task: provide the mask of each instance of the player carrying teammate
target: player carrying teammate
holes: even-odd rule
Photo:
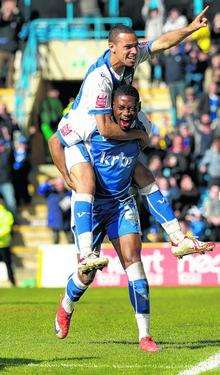
[[[207,7],[191,24],[184,28],[163,35],[153,42],[138,43],[137,38],[133,30],[127,26],[119,25],[113,28],[109,35],[109,48],[89,69],[76,99],[69,113],[63,117],[59,125],[59,132],[48,141],[54,162],[71,188],[76,191],[76,198],[73,212],[80,251],[84,257],[83,265],[94,263],[95,268],[98,261],[92,250],[92,210],[95,188],[95,179],[90,160],[86,156],[86,147],[81,141],[90,141],[93,133],[97,128],[102,136],[108,139],[123,140],[139,140],[142,145],[146,145],[148,138],[145,131],[137,129],[131,129],[126,132],[123,127],[119,127],[112,119],[111,98],[113,90],[125,82],[131,84],[136,66],[148,59],[154,54],[176,45],[193,32],[206,25],[207,21],[204,16]],[[136,167],[134,175],[144,202],[149,208],[151,213],[167,232],[173,245],[172,250],[175,256],[180,256],[197,252],[201,253],[210,249],[210,245],[185,237],[171,208],[160,192],[154,178],[140,162]],[[71,166],[70,174],[66,165],[69,159],[74,161]],[[64,156],[62,143],[66,146]]]
[[[156,344],[150,336],[149,328],[150,318],[149,287],[140,256],[141,248],[141,242],[139,217],[135,201],[133,197],[129,195],[129,189],[131,185],[133,174],[140,150],[139,142],[137,140],[129,141],[125,141],[105,140],[96,129],[91,138],[91,147],[89,151],[90,155],[94,161],[94,168],[97,184],[94,204],[93,217],[93,234],[94,238],[93,249],[99,253],[101,244],[106,234],[107,234],[118,254],[122,265],[126,272],[128,277],[128,284],[131,303],[134,309],[139,332],[140,348],[145,351],[155,352],[159,349]],[[68,333],[70,321],[75,304],[85,292],[88,286],[92,281],[95,274],[86,276],[79,273],[73,273],[68,280],[65,295],[56,316],[55,326],[56,332],[58,338],[65,338]],[[137,119],[137,115],[139,104],[139,95],[136,89],[131,86],[124,85],[118,88],[115,93],[113,107],[115,121],[126,130],[130,128],[134,120],[136,120],[135,127],[142,126]]]

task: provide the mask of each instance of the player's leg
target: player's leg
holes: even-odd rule
[[[69,170],[71,180],[75,188],[74,199],[74,203],[71,207],[71,222],[74,223],[74,230],[78,243],[79,252],[82,259],[79,263],[79,266],[86,271],[93,269],[102,268],[102,266],[106,265],[107,260],[98,258],[96,253],[93,252],[92,248],[93,244],[92,225],[92,217],[95,186],[95,178],[88,150],[83,142],[81,142],[73,146],[65,148],[65,157],[67,169]]]
[[[157,222],[159,222],[165,231],[168,235],[172,244],[172,252],[174,256],[181,257],[188,254],[197,253],[202,253],[213,250],[214,246],[215,246],[213,242],[206,242],[199,241],[192,237],[185,236],[181,229],[180,225],[174,213],[170,204],[162,194],[159,189],[151,172],[146,168],[139,162],[136,167],[134,175],[134,179],[139,188],[139,193],[142,198],[144,206],[148,209]]]
[[[119,238],[112,241],[127,275],[128,279],[128,286],[130,301],[133,307],[137,324],[139,337],[139,345],[142,350],[149,352],[154,352],[158,351],[158,347],[150,335],[150,299],[149,286],[148,282],[141,259],[140,254],[141,249],[140,236],[139,234],[130,234]]]
[[[76,305],[92,282],[94,278],[96,273],[96,269],[94,269],[85,274],[81,272],[77,267],[73,273],[69,276],[65,290],[64,295],[60,303],[60,305],[56,314],[55,323],[55,333],[58,338],[63,339],[67,336],[69,331],[71,319]],[[94,214],[93,222],[93,226],[94,240],[93,247],[95,251],[99,255],[99,250],[104,237],[106,233],[103,229],[102,231],[103,223],[99,220],[101,219]],[[79,262],[80,257],[78,245],[77,233],[74,231],[75,239],[75,244],[77,252],[78,260]]]
[[[140,348],[145,351],[153,352],[158,350],[157,346],[150,336],[150,310],[149,287],[146,275],[143,266],[140,255],[141,250],[140,229],[139,217],[135,201],[131,198],[118,204],[118,207],[112,207],[111,211],[113,214],[111,219],[108,224],[107,231],[109,237],[116,250],[122,265],[128,277],[128,285],[130,300],[134,310],[139,333]]]

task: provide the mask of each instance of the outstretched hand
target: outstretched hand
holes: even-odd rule
[[[206,17],[205,16],[206,13],[209,8],[209,6],[206,6],[204,10],[192,21],[191,25],[193,29],[193,31],[195,31],[203,27],[206,27],[208,23],[208,21]]]

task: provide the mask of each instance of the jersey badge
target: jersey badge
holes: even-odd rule
[[[105,94],[100,94],[97,96],[96,103],[96,108],[105,108],[107,103],[107,95]]]
[[[65,136],[69,135],[72,131],[72,130],[69,126],[69,124],[65,124],[60,130],[61,134],[64,136]]]

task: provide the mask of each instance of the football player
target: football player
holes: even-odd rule
[[[87,153],[88,160],[93,160],[93,166],[96,179],[96,188],[93,212],[93,250],[98,256],[101,244],[106,234],[109,238],[117,252],[121,263],[127,275],[130,300],[133,307],[138,328],[140,348],[144,351],[151,352],[158,352],[158,347],[150,335],[150,307],[149,286],[141,259],[141,235],[138,210],[134,199],[129,192],[140,151],[140,145],[138,140],[123,141],[109,140],[100,135],[99,131],[95,130],[92,134]],[[94,278],[95,272],[92,267],[88,267],[83,274],[80,269],[71,275],[68,280],[64,297],[56,315],[55,328],[57,337],[62,339],[67,336],[74,307],[76,303],[84,293]],[[114,121],[127,132],[131,127],[142,130],[143,125],[138,118],[139,102],[139,93],[133,86],[123,85],[117,88],[113,95],[113,113]],[[78,234],[75,230],[76,241],[78,245]]]

